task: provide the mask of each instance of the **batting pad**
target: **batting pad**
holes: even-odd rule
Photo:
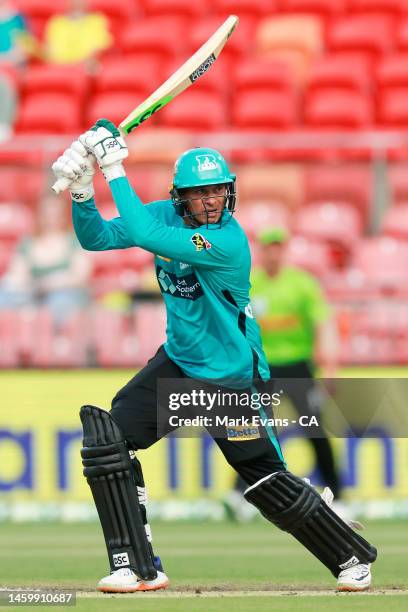
[[[337,577],[341,571],[359,563],[371,563],[376,560],[377,550],[346,524],[326,503],[315,489],[298,477],[287,471],[281,471],[270,475],[260,480],[245,491],[245,498],[259,509],[263,516],[281,529],[290,533],[314,555]]]
[[[80,411],[84,435],[81,453],[84,468],[83,472],[91,489],[102,527],[112,571],[129,566],[141,579],[148,580],[156,578],[157,573],[153,563],[152,551],[147,539],[129,452],[122,434],[109,412],[93,406],[83,406]]]

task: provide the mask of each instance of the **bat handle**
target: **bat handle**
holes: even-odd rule
[[[58,194],[64,191],[68,188],[72,181],[66,178],[60,178],[53,184],[52,188],[55,193]]]

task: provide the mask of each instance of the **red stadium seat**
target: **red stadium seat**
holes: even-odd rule
[[[268,202],[254,202],[247,202],[245,206],[240,203],[235,216],[238,221],[242,226],[250,239],[256,239],[259,233],[267,226],[273,226],[289,228],[290,222],[290,217],[288,209],[278,203]]]
[[[312,66],[308,78],[308,91],[315,91],[319,89],[328,87],[351,90],[362,92],[369,90],[371,83],[369,72],[369,64],[360,57],[360,61],[356,61],[350,62],[349,58],[339,55],[328,55],[316,61]]]
[[[350,0],[348,8],[350,12],[367,13],[372,12],[377,13],[389,14],[397,16],[401,13],[408,10],[408,0]]]
[[[239,201],[244,200],[252,202],[256,201],[265,202],[276,205],[282,206],[292,211],[300,205],[302,199],[303,189],[303,169],[301,165],[290,163],[249,163],[241,166],[237,172],[238,179],[237,188],[239,197]]]
[[[389,52],[393,49],[394,43],[394,34],[392,26],[392,21],[382,16],[366,14],[360,14],[339,18],[334,21],[328,31],[327,38],[328,49],[332,52],[362,53],[366,54],[368,59],[377,59],[378,56]]]
[[[159,62],[151,57],[146,57],[142,63],[131,57],[110,57],[103,61],[100,69],[95,76],[95,90],[98,94],[103,93],[123,92],[125,94],[138,94],[144,98],[155,90],[162,82],[162,72],[159,66]],[[129,112],[135,107],[129,107]]]
[[[387,87],[404,86],[408,86],[408,53],[396,54],[386,56],[378,63],[376,74],[377,85],[382,88]]]
[[[138,2],[135,0],[121,0],[113,3],[111,0],[87,0],[87,10],[90,12],[99,12],[104,14],[109,20],[115,33],[120,28],[126,26],[128,23],[136,18],[140,17],[140,11],[138,8]]]
[[[144,56],[149,55],[163,62],[168,62],[177,58],[182,54],[186,54],[185,46],[186,36],[186,32],[181,18],[173,17],[159,17],[153,17],[145,18],[135,23],[131,23],[122,33],[117,43],[122,53],[133,56],[134,57],[138,55]]]
[[[219,129],[225,126],[227,118],[226,111],[226,107],[222,95],[215,94],[208,92],[198,91],[194,88],[185,92],[184,94],[173,101],[160,112],[160,125],[195,130],[212,130]]]
[[[294,94],[290,95],[286,92],[264,90],[262,91],[246,91],[233,100],[232,111],[232,123],[237,128],[268,129],[287,129],[293,127],[298,121],[298,114],[297,101]]]
[[[26,165],[9,167],[3,165],[0,169],[0,202],[4,202],[8,203],[13,202],[24,202],[28,204],[36,204],[40,197],[44,193],[45,185],[45,175],[42,168],[27,168]]]
[[[14,202],[12,203],[4,203],[0,204],[0,242],[4,242],[13,243],[32,233],[34,225],[34,219],[33,212],[28,208],[22,204]]]
[[[176,15],[190,19],[200,20],[202,18],[208,13],[208,7],[206,3],[202,2],[191,2],[191,0],[142,0],[143,7],[146,15],[149,16],[172,16]]]
[[[289,242],[287,251],[285,255],[286,263],[289,265],[300,267],[315,275],[320,278],[324,278],[330,273],[332,266],[332,261],[329,247],[325,243],[313,241],[301,236],[294,236]]]
[[[316,129],[322,128],[341,129],[354,129],[363,128],[372,124],[373,118],[373,113],[371,97],[362,93],[333,88],[320,89],[316,92],[311,92],[307,94],[305,99],[304,118],[305,124]]]
[[[312,204],[300,210],[295,221],[296,233],[310,238],[315,240],[324,241],[337,244],[348,250],[349,250],[362,234],[362,222],[358,213],[354,207],[346,204],[321,203],[319,204]]]
[[[377,118],[377,122],[382,125],[388,127],[406,128],[408,125],[408,89],[403,86],[398,86],[394,87],[387,87],[379,91],[378,97]]]
[[[401,164],[394,164],[389,166],[388,173],[389,184],[391,193],[391,205],[393,206],[408,203],[408,176],[406,163]]]
[[[82,103],[88,88],[88,76],[84,66],[69,66],[45,64],[40,64],[31,66],[24,76],[22,84],[22,94],[25,96],[40,93],[63,93]]]
[[[280,10],[286,12],[315,14],[324,17],[334,16],[345,12],[347,7],[348,0],[280,0]]]
[[[304,190],[305,194],[304,198],[305,204],[322,203],[326,202],[345,203],[354,206],[359,212],[364,223],[367,220],[371,202],[373,180],[370,169],[367,165],[325,164],[308,166],[305,171]]]
[[[396,42],[397,47],[399,51],[406,52],[408,51],[408,18],[405,18],[400,21],[399,27],[397,31]]]
[[[213,12],[220,16],[225,17],[231,14],[236,14],[242,19],[250,19],[255,20],[272,13],[276,11],[279,6],[279,0],[258,0],[255,2],[252,0],[214,0],[213,7]]]
[[[93,124],[96,120],[102,117],[108,117],[115,125],[119,125],[124,118],[140,103],[145,99],[145,95],[140,93],[136,96],[135,93],[111,92],[106,91],[95,95],[86,108],[86,114],[84,128],[88,127]],[[149,123],[155,122],[155,117],[149,118]]]
[[[378,237],[373,238],[367,238],[359,242],[356,246],[353,257],[352,264],[355,273],[359,274],[361,278],[361,283],[378,289],[384,291],[397,293],[401,291],[406,291],[408,284],[408,244],[404,241],[399,241],[389,237]]]
[[[241,95],[242,91],[276,90],[293,92],[293,82],[285,64],[281,62],[266,59],[256,58],[251,58],[239,63],[236,68],[233,81],[234,93]]]
[[[407,240],[408,238],[408,203],[390,207],[387,211],[384,217],[382,225],[382,234],[394,237],[398,239]]]
[[[17,131],[27,133],[41,133],[64,134],[78,133],[81,128],[81,107],[78,101],[73,100],[69,94],[42,94],[38,93],[27,97],[23,102],[19,110],[18,118],[16,126]]]
[[[66,13],[69,7],[69,0],[54,0],[53,2],[49,2],[49,0],[16,0],[13,3],[20,11],[26,17],[30,31],[37,36],[41,37],[46,23],[51,16],[57,13]]]

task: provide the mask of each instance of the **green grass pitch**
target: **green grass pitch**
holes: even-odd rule
[[[171,523],[157,522],[152,525],[156,548],[162,558],[171,582],[171,588],[159,594],[154,593],[110,596],[97,594],[94,590],[96,581],[107,573],[106,553],[100,528],[97,524],[29,523],[22,524],[0,523],[1,587],[37,587],[42,586],[72,588],[78,591],[77,608],[85,610],[188,610],[223,610],[226,605],[234,606],[234,610],[321,610],[329,605],[332,610],[361,610],[386,608],[393,610],[403,610],[408,608],[407,576],[408,572],[408,532],[404,521],[378,521],[367,524],[366,535],[379,549],[379,559],[373,567],[374,586],[370,594],[334,594],[335,580],[315,559],[287,534],[281,532],[265,521],[245,525],[228,523]]]
[[[335,580],[315,559],[287,534],[280,532],[265,521],[243,525],[227,523],[153,523],[154,543],[171,581],[171,587],[163,593],[106,596],[97,594],[95,587],[97,580],[108,572],[106,552],[99,524],[37,523],[0,523],[0,588],[45,586],[76,589],[78,593],[76,609],[91,611],[97,610],[186,611],[224,611],[227,605],[236,612],[283,610],[385,610],[408,610],[408,532],[405,521],[370,521],[364,535],[378,547],[379,557],[373,568],[374,584],[370,594],[334,594]],[[87,401],[107,405],[114,392],[134,374],[130,371],[93,371],[75,372],[0,372],[0,379],[5,397],[12,406],[23,405],[29,414],[31,402],[44,400],[65,410]],[[400,368],[368,369],[342,371],[347,376],[406,376]],[[61,388],[69,389],[69,393],[61,393]]]

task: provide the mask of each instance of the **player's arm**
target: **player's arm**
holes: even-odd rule
[[[237,265],[237,257],[241,251],[241,244],[237,241],[226,240],[225,233],[201,228],[196,229],[171,227],[162,223],[151,214],[148,208],[144,206],[128,182],[121,162],[128,154],[126,145],[117,128],[110,122],[106,120],[99,120],[91,130],[80,136],[80,140],[88,150],[94,154],[103,173],[110,186],[114,200],[129,237],[133,244],[161,256],[182,261],[197,266],[209,268],[231,268]]]

